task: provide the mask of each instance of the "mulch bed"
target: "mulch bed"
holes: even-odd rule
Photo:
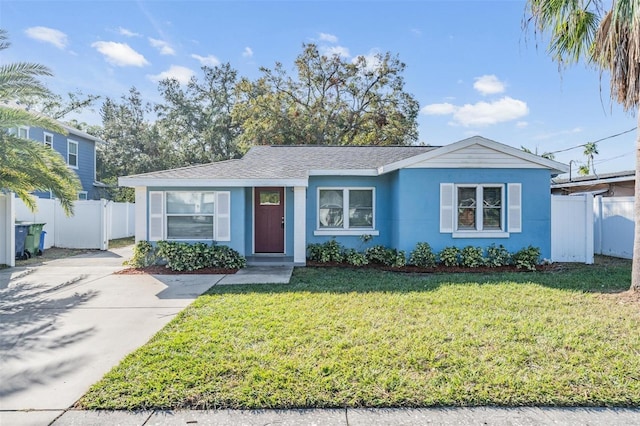
[[[186,274],[188,275],[195,274],[199,275],[222,274],[234,274],[239,270],[235,269],[206,268],[190,271],[174,271],[162,265],[154,265],[142,268],[129,268],[115,272],[114,274],[123,275],[137,275],[141,274],[156,275],[182,275]]]

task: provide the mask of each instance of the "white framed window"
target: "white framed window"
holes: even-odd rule
[[[53,148],[53,134],[46,132],[44,132],[43,137],[43,144],[46,146],[44,147]]]
[[[29,129],[30,128],[21,126],[22,127],[18,127],[17,130],[16,134],[19,138],[28,139],[29,137]]]
[[[150,191],[149,196],[149,237],[150,241],[165,240],[203,240],[230,241],[230,192],[220,191]]]
[[[318,195],[317,228],[313,235],[357,235],[366,234],[379,235],[375,229],[375,188],[368,187],[328,188],[318,188]]]
[[[79,191],[78,194],[78,200],[87,200],[88,198],[88,192],[86,191]]]
[[[501,184],[464,184],[442,183],[440,187],[440,233],[452,233],[453,238],[507,238],[511,232],[521,232],[521,184],[517,183]]]
[[[68,140],[67,153],[67,163],[70,167],[74,168],[78,168],[78,142],[72,140]]]

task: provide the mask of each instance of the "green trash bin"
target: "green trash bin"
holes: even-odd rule
[[[43,254],[40,248],[40,240],[42,231],[45,224],[43,223],[30,223],[28,233],[25,240],[25,252],[27,252],[30,257]]]

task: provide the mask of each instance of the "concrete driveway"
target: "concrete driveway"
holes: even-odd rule
[[[72,405],[97,381],[126,355],[143,344],[198,296],[222,279],[225,275],[172,275],[160,276],[138,275],[112,275],[113,272],[123,268],[122,262],[131,256],[131,247],[52,261],[39,266],[0,270],[0,393],[0,424],[47,424]],[[28,413],[27,410],[48,410]]]

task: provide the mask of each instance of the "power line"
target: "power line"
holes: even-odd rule
[[[549,154],[555,154],[583,147],[591,143],[597,143],[623,135],[631,132],[637,129],[637,126],[626,131],[624,131],[620,133],[605,137],[595,141],[582,144],[572,147],[560,150],[549,152]]]

